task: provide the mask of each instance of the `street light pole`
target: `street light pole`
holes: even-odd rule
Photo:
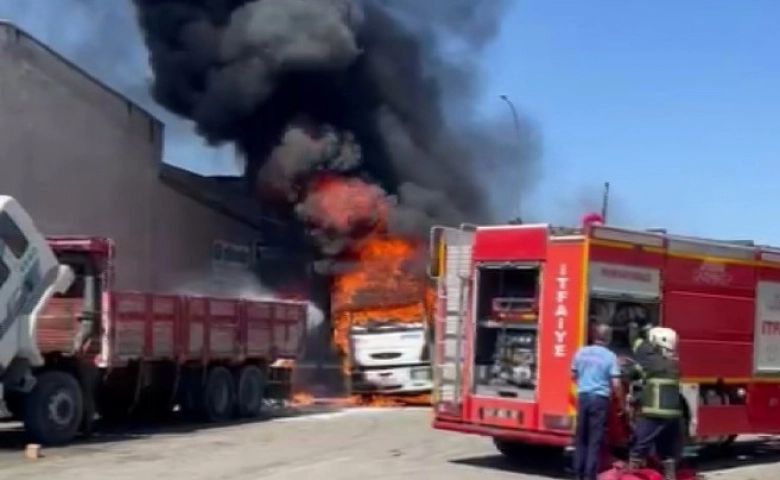
[[[520,122],[518,114],[513,102],[509,99],[507,95],[500,95],[499,98],[507,104],[510,110],[513,120],[518,152],[519,156],[522,146],[522,136]],[[518,219],[522,224],[522,198],[520,193],[518,193]]]
[[[604,185],[601,214],[603,222],[607,224],[607,219],[609,200],[610,186],[610,182],[605,182]]]

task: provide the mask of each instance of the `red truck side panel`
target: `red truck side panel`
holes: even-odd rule
[[[740,246],[718,245],[705,241],[669,236],[664,286],[663,323],[677,331],[680,339],[678,347],[683,380],[699,384],[714,384],[718,381],[748,383],[752,376],[753,344],[753,322],[755,303],[756,270],[755,249]],[[727,435],[736,432],[750,432],[747,405],[707,405],[712,394],[704,393],[704,399],[699,401],[697,416],[697,435]]]
[[[119,366],[130,360],[141,359],[151,361],[169,360],[190,361],[240,361],[247,357],[263,359],[271,361],[280,357],[295,358],[305,326],[306,304],[298,302],[272,301],[254,302],[238,300],[156,295],[136,293],[114,293],[112,297],[112,312],[109,332],[112,366]]]
[[[237,343],[240,323],[239,321],[240,305],[238,301],[228,300],[209,299],[207,302],[208,319],[207,324],[208,340],[206,349],[210,359],[220,359],[229,360],[235,358],[238,354]],[[184,301],[190,301],[189,298]]]
[[[752,377],[752,351],[753,329],[754,305],[756,278],[756,270],[752,252],[746,249],[742,258],[737,257],[743,250],[735,248],[733,252],[722,252],[718,258],[707,257],[705,251],[700,254],[680,251],[683,247],[677,245],[675,240],[670,240],[664,280],[664,324],[676,330],[680,337],[680,355],[681,367],[686,377],[703,378],[746,379]],[[729,355],[724,355],[724,344],[728,347]]]
[[[273,312],[270,304],[261,302],[252,302],[245,305],[246,311],[245,317],[246,321],[245,352],[245,356],[254,357],[268,358],[272,355],[271,348],[273,344]]]

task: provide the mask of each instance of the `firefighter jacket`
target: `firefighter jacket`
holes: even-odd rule
[[[666,356],[657,348],[641,337],[633,340],[632,348],[635,365],[635,375],[641,382],[642,388],[638,399],[641,406],[641,412],[643,416],[654,418],[676,418],[682,415],[680,396],[680,380],[679,365],[677,360]]]

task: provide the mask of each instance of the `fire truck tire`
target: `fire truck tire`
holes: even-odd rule
[[[215,366],[208,373],[205,386],[203,398],[203,405],[207,420],[211,422],[222,422],[228,420],[232,417],[235,410],[235,383],[231,374],[227,368],[220,366]]]
[[[563,448],[546,445],[536,445],[515,441],[497,438],[493,438],[494,445],[499,452],[505,459],[514,464],[528,463],[529,461],[550,459],[563,456]]]
[[[238,377],[236,396],[239,417],[250,418],[259,416],[262,411],[267,383],[267,377],[259,367],[252,365],[246,365],[240,371]]]
[[[53,446],[68,443],[77,435],[83,416],[83,394],[79,382],[69,373],[58,371],[50,371],[42,374],[37,378],[37,383],[27,399],[24,410],[24,424],[27,434],[31,440],[39,444]]]

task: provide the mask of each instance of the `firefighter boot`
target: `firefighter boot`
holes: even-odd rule
[[[676,461],[673,459],[662,460],[662,472],[664,480],[676,480],[676,466],[677,468]]]

